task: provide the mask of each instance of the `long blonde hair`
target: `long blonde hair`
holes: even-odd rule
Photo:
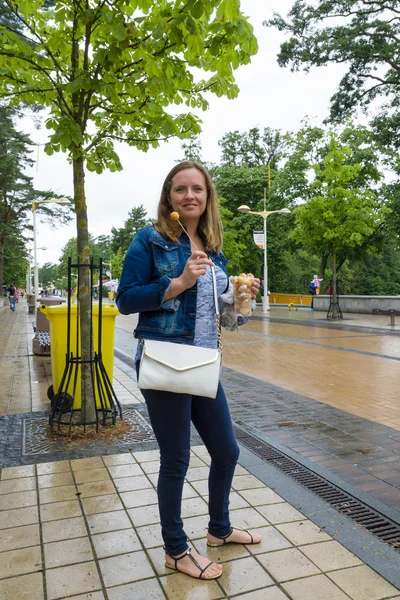
[[[170,199],[170,192],[172,179],[176,174],[185,169],[195,168],[201,172],[205,179],[207,191],[207,197],[206,208],[199,221],[199,227],[206,239],[206,250],[210,251],[214,249],[218,253],[221,251],[223,243],[223,234],[222,225],[219,213],[215,188],[211,178],[207,170],[199,163],[187,160],[176,165],[168,174],[163,185],[159,202],[157,220],[154,224],[157,231],[169,239],[174,241],[178,241],[182,233],[180,226],[169,217],[172,210]]]

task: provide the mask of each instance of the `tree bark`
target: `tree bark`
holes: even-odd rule
[[[338,319],[338,312],[337,308],[338,304],[337,293],[337,269],[336,271],[337,264],[337,260],[336,249],[333,249],[332,260],[332,315],[332,319]]]
[[[328,259],[328,255],[323,255],[321,259],[320,269],[320,273],[319,275],[320,279],[324,279],[325,277],[325,272],[327,264]]]
[[[90,363],[84,362],[93,358],[91,355],[91,343],[92,335],[90,318],[91,304],[90,275],[90,269],[87,267],[79,267],[79,287],[78,294],[80,318],[79,327],[80,331],[81,353],[82,362],[81,369],[81,418],[83,423],[96,420],[96,410],[91,375]],[[75,202],[77,229],[77,246],[79,262],[81,264],[89,265],[90,253],[88,241],[87,207],[85,193],[85,178],[83,157],[73,159],[74,198]]]
[[[4,280],[3,282],[4,272],[4,252],[5,242],[2,235],[1,235],[0,240],[0,293],[2,296],[3,292],[3,286]]]

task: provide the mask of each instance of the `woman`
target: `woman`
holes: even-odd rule
[[[310,283],[309,288],[309,292],[312,296],[311,305],[311,310],[313,310],[314,296],[318,294],[319,294],[320,288],[320,284],[322,280],[323,279],[319,279],[318,275],[313,275],[313,278]]]
[[[191,161],[185,161],[175,166],[168,175],[163,186],[158,208],[158,220],[154,225],[140,230],[133,240],[126,256],[116,300],[120,312],[124,314],[139,312],[139,319],[135,334],[136,338],[163,340],[212,348],[218,347],[210,266],[215,265],[219,297],[227,288],[228,282],[225,268],[227,260],[221,251],[222,233],[214,186],[208,173],[201,165]],[[161,391],[143,390],[152,426],[160,448],[161,462],[157,489],[163,540],[166,554],[166,566],[197,578],[214,579],[222,575],[222,566],[189,549],[181,517],[182,490],[190,456],[190,425],[192,421],[209,452],[211,459],[209,482],[209,520],[207,543],[214,546],[230,543],[260,543],[261,536],[232,528],[229,519],[229,493],[239,453],[223,388],[220,382],[216,399]],[[169,217],[172,211],[177,211],[187,234]],[[259,287],[259,280],[255,280],[252,292],[255,297]],[[137,366],[142,351],[139,344],[136,356]]]
[[[9,294],[9,299],[10,309],[14,311],[15,311],[16,303],[15,292],[16,294],[16,289],[14,285],[15,284],[10,284],[7,290]]]

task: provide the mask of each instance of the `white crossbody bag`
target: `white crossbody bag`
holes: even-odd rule
[[[215,270],[213,265],[211,269],[212,276],[215,313],[218,341],[218,349],[213,349],[169,342],[150,340],[142,340],[143,347],[141,356],[138,385],[139,389],[149,389],[196,395],[214,399],[216,398],[219,380],[221,359],[221,343],[220,320]]]

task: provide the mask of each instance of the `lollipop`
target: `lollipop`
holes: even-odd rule
[[[180,217],[179,213],[175,211],[174,211],[170,213],[170,218],[174,221],[178,223],[182,229],[186,234],[189,238],[193,246],[197,251],[199,250],[194,242],[183,225],[182,224],[179,219]]]

